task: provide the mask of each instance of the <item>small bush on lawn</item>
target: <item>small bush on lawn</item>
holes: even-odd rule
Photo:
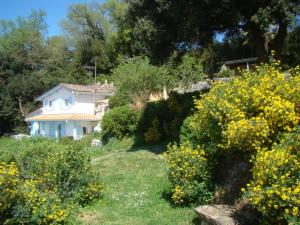
[[[137,130],[137,126],[140,118],[140,111],[135,110],[131,109],[129,105],[124,105],[126,106],[122,106],[111,109],[108,113],[105,114],[102,120],[102,126],[101,124],[102,130],[103,140],[106,141],[110,138],[113,137],[120,139],[121,139],[126,136],[130,136],[135,134]]]
[[[53,140],[34,139],[30,140],[4,142],[8,144],[0,147],[0,153],[5,152],[7,147],[9,150],[11,143],[15,148],[10,157],[4,159],[0,159],[0,193],[1,197],[0,202],[0,224],[58,224],[66,222],[69,215],[76,209],[76,205],[85,205],[95,198],[98,198],[102,192],[102,185],[97,174],[92,171],[89,161],[81,145],[65,145],[57,143]],[[16,147],[15,142],[19,145]]]
[[[164,156],[169,165],[169,178],[171,182],[172,186],[172,200],[177,204],[197,203],[201,204],[209,202],[212,198],[212,185],[210,173],[208,168],[206,155],[203,149],[197,148],[198,149],[193,149],[190,144],[186,143],[179,146],[175,145],[169,145],[167,151]]]

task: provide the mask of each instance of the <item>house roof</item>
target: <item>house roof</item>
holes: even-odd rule
[[[89,85],[83,85],[73,84],[61,83],[60,86],[62,86],[68,89],[78,92],[83,92],[100,93],[113,93],[115,90],[115,88],[113,84],[102,84],[98,83]]]
[[[107,95],[113,95],[115,91],[116,90],[114,85],[112,83],[110,84],[105,83],[103,84],[98,83],[89,85],[67,84],[69,83],[60,83],[60,84],[42,94],[42,95],[36,98],[37,101],[39,101],[43,99],[46,96],[56,90],[63,87],[64,88],[69,89],[69,90],[81,93],[91,93]]]
[[[37,115],[30,117],[26,117],[25,121],[29,121],[27,122],[34,121],[99,121],[100,119],[98,116],[89,114],[39,114],[41,115]]]

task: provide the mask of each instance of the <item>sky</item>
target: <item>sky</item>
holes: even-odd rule
[[[18,16],[25,17],[29,16],[32,10],[37,10],[41,9],[45,11],[47,15],[46,20],[48,27],[48,35],[53,36],[58,35],[62,33],[59,24],[62,19],[66,18],[69,5],[76,3],[104,2],[104,0],[0,0],[0,19],[8,19],[13,20],[17,18]]]

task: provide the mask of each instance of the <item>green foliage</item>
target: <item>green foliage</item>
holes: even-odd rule
[[[164,70],[163,68],[151,65],[148,59],[138,58],[131,59],[124,59],[117,67],[113,69],[112,76],[115,84],[118,90],[115,96],[122,95],[114,98],[121,99],[125,99],[122,101],[126,102],[128,98],[137,105],[141,104],[144,105],[148,101],[150,94],[154,91],[162,91],[165,82],[163,74]]]
[[[192,114],[191,116],[188,116],[183,122],[180,128],[179,139],[180,143],[184,143],[189,142],[195,146],[196,146],[198,142],[197,140],[198,140],[197,136],[198,136],[194,129],[192,128],[191,124],[194,119]]]
[[[206,76],[203,71],[203,67],[201,63],[200,59],[188,55],[184,55],[182,58],[182,62],[175,68],[174,67],[174,72],[176,76],[179,81],[177,83],[184,87],[190,87],[190,85],[198,82],[205,79],[207,77]]]
[[[111,97],[110,96],[109,103],[109,107],[110,109],[120,106],[128,105],[128,104],[132,103],[132,99],[130,97],[125,91],[120,91],[122,90],[118,89],[115,94]]]
[[[154,118],[152,122],[152,124],[149,128],[144,134],[144,138],[146,143],[151,144],[155,144],[160,142],[161,140],[161,135],[160,131],[159,122],[158,118]]]
[[[177,141],[179,138],[179,134],[180,128],[185,118],[189,115],[193,113],[193,101],[196,96],[198,98],[199,92],[180,94],[175,92],[171,92],[168,99],[164,101],[152,102],[148,102],[144,110],[143,110],[141,118],[138,125],[138,133],[144,135],[144,141],[152,144],[157,143],[162,140],[168,140]]]
[[[76,209],[76,205],[84,205],[96,198],[100,197],[102,192],[102,185],[97,174],[93,172],[90,166],[89,161],[81,145],[77,143],[68,145],[59,144],[54,141],[41,139],[24,140],[20,141],[8,139],[1,139],[0,158],[1,163],[0,170],[0,190],[1,194],[0,207],[1,214],[0,219],[1,223],[8,224],[50,224],[48,223],[58,224],[66,222],[69,215]]]
[[[235,71],[230,69],[229,69],[225,68],[227,69],[222,69],[217,73],[216,73],[212,76],[215,78],[222,78],[233,77],[235,75]]]
[[[169,145],[166,153],[165,154],[165,158],[169,165],[169,171],[168,169],[169,176],[172,186],[172,200],[177,204],[184,204],[193,203],[204,204],[209,202],[212,198],[212,182],[211,177],[208,166],[207,161],[206,155],[203,149],[198,148],[194,149],[189,143],[184,143],[179,146],[175,145]]]
[[[126,136],[130,136],[135,134],[137,130],[137,126],[140,118],[140,111],[135,110],[131,108],[127,105],[124,106],[116,107],[112,109],[104,115],[101,126],[102,130],[102,135],[103,135],[102,139],[105,141],[108,141],[108,139],[114,137],[118,139],[121,139]]]
[[[184,0],[175,1],[169,0],[164,1],[148,0],[130,2],[127,18],[127,22],[132,30],[138,30],[132,34],[135,45],[143,43],[143,53],[150,57],[162,62],[175,51],[182,52],[196,49],[198,50],[212,42],[218,32],[223,34],[228,37],[242,34],[246,36],[245,41],[240,43],[241,50],[243,51],[242,46],[253,47],[249,54],[256,55],[262,60],[266,60],[270,49],[274,48],[277,52],[281,52],[286,37],[290,26],[294,21],[298,13],[299,0],[295,0],[291,1],[287,0],[265,1],[252,1],[251,4],[243,4],[240,0],[220,1],[205,1],[191,0],[188,5]],[[269,28],[276,24],[273,30]],[[144,25],[140,27],[141,20]]]

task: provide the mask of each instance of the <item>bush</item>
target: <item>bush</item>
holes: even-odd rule
[[[207,203],[212,199],[212,185],[210,173],[207,164],[207,159],[204,150],[199,148],[193,149],[190,144],[186,143],[179,146],[175,145],[169,145],[167,151],[164,156],[169,165],[169,178],[171,182],[172,186],[172,199],[175,204],[179,204],[198,203],[200,204]]]
[[[264,220],[268,223],[285,224],[285,220],[296,220],[300,215],[300,184],[299,180],[300,176],[300,126],[296,131],[285,135],[279,144],[274,144],[273,148],[270,150],[263,149],[259,150],[257,156],[253,158],[254,167],[253,168],[253,180],[248,184],[247,195],[252,203],[264,216]]]
[[[159,120],[156,118],[154,118],[153,122],[152,120],[152,125],[144,134],[144,138],[146,143],[151,144],[159,143],[161,139],[161,136],[159,124]]]
[[[230,69],[225,68],[227,69],[222,69],[217,73],[216,73],[212,76],[215,78],[226,78],[235,76],[235,71]]]
[[[121,63],[117,67],[113,69],[112,74],[113,81],[116,86],[118,90],[110,105],[120,105],[115,101],[117,97],[117,99],[127,103],[130,98],[130,102],[134,102],[137,97],[143,105],[148,101],[150,94],[154,91],[162,91],[165,83],[167,82],[164,75],[165,71],[163,67],[158,67],[150,64],[149,59],[145,58],[138,57],[133,59],[127,59],[121,60]]]
[[[109,98],[109,108],[112,109],[116,107],[127,105],[132,103],[133,102],[131,98],[128,93],[119,89],[118,89],[114,95]]]
[[[152,102],[148,102],[145,108],[142,113],[141,118],[138,125],[138,133],[143,134],[143,140],[147,143],[153,144],[157,143],[162,140],[174,141],[178,141],[180,128],[185,118],[189,115],[193,113],[193,102],[194,98],[198,96],[199,92],[180,94],[173,92],[171,92],[168,99],[165,101]],[[150,138],[150,136],[153,137],[155,136],[155,138]]]
[[[179,137],[180,143],[181,143],[189,142],[195,146],[198,144],[197,141],[197,133],[195,133],[195,130],[191,128],[191,123],[193,120],[193,116],[188,116],[183,122],[182,126],[180,128],[180,133]]]
[[[300,77],[299,70],[292,70],[290,77],[286,77],[282,72],[278,62],[274,61],[272,65],[261,65],[254,71],[249,73],[244,71],[242,76],[226,82],[220,81],[213,83],[211,90],[200,99],[195,101],[196,109],[195,114],[187,120],[182,128],[182,140],[192,139],[194,149],[198,143],[202,146],[208,160],[204,163],[213,166],[221,163],[222,157],[215,157],[219,155],[227,156],[234,155],[241,155],[248,160],[252,159],[253,168],[252,181],[248,181],[248,195],[251,203],[263,214],[266,224],[276,224],[297,223],[299,215],[299,179],[300,175],[299,148],[300,91]],[[183,157],[179,155],[174,155],[181,164],[188,163],[191,157]],[[180,184],[176,190],[179,196],[184,196],[186,192]],[[173,168],[174,162],[169,160],[170,172]],[[175,173],[176,178],[181,180],[181,173]],[[181,143],[181,148],[185,148],[185,144]],[[219,160],[216,164],[210,161]],[[211,171],[217,171],[214,167]],[[195,199],[202,197],[197,195]],[[214,154],[210,154],[213,149]],[[175,179],[171,177],[171,182]]]
[[[202,99],[195,102],[196,106],[196,112],[191,126],[199,136],[198,142],[211,142],[219,144],[220,147],[232,151],[247,151],[255,154],[257,149],[270,146],[276,139],[279,133],[291,131],[299,121],[299,90],[300,79],[297,77],[286,79],[284,75],[277,69],[268,65],[257,68],[257,72],[247,73],[245,72],[244,76],[228,82],[216,82],[209,93],[205,95]]]
[[[72,212],[76,209],[76,204],[85,205],[95,198],[101,197],[102,189],[102,185],[99,180],[99,176],[93,172],[90,166],[89,161],[81,145],[78,143],[67,145],[57,143],[53,140],[33,139],[31,140],[13,141],[0,140],[0,142],[7,144],[0,147],[0,156],[8,156],[4,153],[13,146],[15,148],[8,157],[0,158],[1,163],[0,170],[0,195],[3,196],[0,200],[0,224],[57,224],[64,223]]]
[[[105,114],[102,120],[101,128],[102,128],[103,139],[104,141],[108,141],[108,139],[114,137],[120,139],[121,139],[126,136],[130,136],[135,134],[137,130],[137,126],[140,118],[140,111],[139,111],[132,109],[127,105],[126,106],[122,106],[111,109],[108,113]]]

